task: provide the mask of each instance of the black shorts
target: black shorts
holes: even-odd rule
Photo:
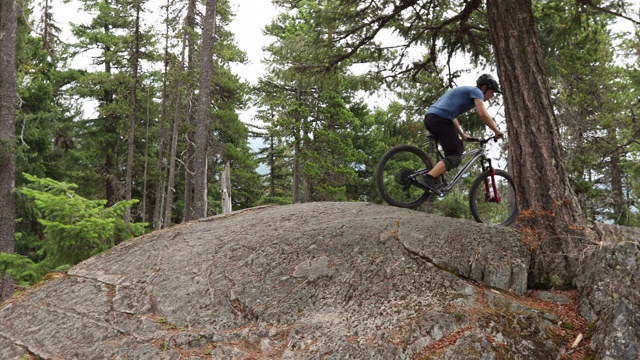
[[[447,119],[434,114],[427,114],[424,119],[424,123],[426,128],[436,139],[440,143],[446,157],[455,156],[460,158],[464,150],[464,146],[462,141],[458,135],[452,120]]]

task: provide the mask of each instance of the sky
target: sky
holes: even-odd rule
[[[246,65],[236,64],[231,67],[233,71],[246,81],[255,84],[264,71],[261,61],[266,55],[263,49],[272,40],[263,35],[263,29],[279,13],[278,9],[271,4],[271,0],[231,0],[232,10],[237,16],[230,25],[230,30],[235,36],[238,47],[247,53],[249,61]],[[373,108],[385,108],[392,100],[391,95],[381,92],[373,96],[364,97],[367,104]],[[255,109],[247,109],[240,114],[241,120],[246,123],[254,123]],[[475,83],[476,74],[467,74],[459,79],[460,85]],[[459,62],[461,69],[469,62],[462,59]],[[388,42],[394,42],[390,38]]]
[[[272,5],[271,0],[231,0],[232,11],[236,14],[235,19],[231,22],[229,30],[234,33],[237,44],[239,48],[247,53],[248,62],[245,64],[232,64],[231,69],[241,78],[255,85],[258,79],[263,74],[264,68],[260,61],[266,57],[263,48],[270,43],[270,38],[263,34],[263,30],[272,20],[278,13],[277,9]],[[241,120],[245,123],[257,123],[254,119],[256,111],[253,107],[243,111],[239,115]],[[259,144],[252,144],[253,147],[260,146]]]
[[[272,20],[278,14],[278,10],[272,5],[271,0],[231,0],[232,12],[236,14],[234,19],[229,26],[229,30],[234,34],[237,45],[240,49],[246,52],[248,60],[247,64],[231,64],[231,70],[244,80],[254,85],[264,72],[264,67],[260,62],[267,56],[263,49],[273,40],[263,34],[263,30]],[[54,15],[62,29],[67,28],[66,24],[70,21],[81,23],[82,19],[79,2],[72,0],[66,3],[61,0],[53,0]],[[392,101],[391,96],[383,93],[376,96],[369,96],[365,98],[369,106],[373,108],[384,108]],[[249,107],[239,113],[240,120],[247,124],[260,124],[255,120],[256,108]],[[487,104],[489,113],[497,120],[500,127],[504,129],[503,119],[500,113],[502,108],[495,105]],[[468,73],[459,79],[458,85],[472,84],[478,74]],[[261,139],[251,138],[250,145],[255,151],[264,146]],[[85,111],[85,116],[93,111],[94,104],[87,104]],[[62,36],[63,40],[71,41],[71,34],[67,30]],[[459,62],[461,69],[468,62],[461,58]],[[622,21],[622,26],[631,27],[629,21]],[[640,0],[635,0],[637,13]],[[263,166],[259,171],[264,172]],[[489,68],[483,71],[490,72]],[[89,63],[88,59],[82,61]]]
[[[263,49],[271,40],[263,34],[263,29],[278,14],[278,10],[272,5],[271,0],[231,0],[232,11],[237,15],[230,25],[230,31],[235,34],[237,46],[247,53],[248,60],[247,64],[232,64],[232,71],[245,80],[256,85],[258,78],[264,73],[264,67],[260,62],[266,55]],[[66,3],[61,0],[54,0],[54,16],[64,30],[69,27],[65,25],[70,21],[82,22],[81,12],[77,0]],[[368,104],[373,107],[385,107],[390,101],[389,97],[381,96],[368,97]],[[249,109],[239,114],[244,123],[253,123],[255,110]],[[474,73],[460,79],[458,85],[463,85],[474,81],[476,74]],[[71,41],[71,34],[67,31],[62,35],[63,40]],[[630,26],[629,21],[622,21],[623,25]],[[466,62],[462,59],[460,63],[461,68]],[[635,1],[640,7],[640,0]]]
[[[269,44],[273,40],[263,34],[263,30],[278,14],[279,10],[271,4],[271,0],[231,0],[232,11],[237,15],[230,25],[230,31],[235,34],[235,38],[239,48],[246,52],[249,60],[248,64],[234,64],[230,68],[243,79],[255,85],[258,79],[263,73],[265,69],[261,62],[267,55],[262,49]],[[366,98],[368,104],[373,107],[386,107],[390,102],[390,98],[380,93],[378,96]],[[253,119],[255,113],[255,109],[249,109],[242,112],[240,115],[241,120],[246,123],[256,123]]]
[[[279,13],[269,0],[231,0],[232,11],[237,15],[230,25],[230,31],[234,33],[238,47],[245,51],[249,60],[246,64],[233,64],[231,69],[243,79],[253,84],[257,83],[258,78],[262,75],[264,68],[260,61],[265,57],[263,49],[268,43],[269,38],[263,35],[262,30]],[[79,2],[73,0],[66,2],[62,0],[52,0],[54,18],[62,30],[61,39],[66,42],[73,42],[70,30],[69,23],[85,23],[90,18],[86,18]],[[80,68],[90,67],[91,60],[89,56],[77,58],[72,64],[73,67]],[[254,111],[250,109],[239,114],[243,122],[252,122]],[[34,16],[38,16],[39,10],[36,6]]]
[[[234,64],[231,69],[243,79],[255,85],[259,77],[263,74],[264,68],[260,61],[266,57],[263,48],[272,40],[263,34],[263,29],[278,14],[278,10],[272,5],[271,0],[231,0],[232,11],[237,15],[230,25],[230,31],[235,34],[235,38],[239,48],[246,52],[249,60],[247,64]],[[384,94],[367,97],[367,103],[374,108],[385,108],[391,100],[389,96]],[[241,121],[248,124],[256,124],[254,117],[256,112],[254,108],[249,108],[239,113]],[[500,112],[504,109],[495,105],[487,104],[489,113],[500,123],[504,121]],[[478,73],[464,74],[458,81],[459,85],[473,84]],[[460,58],[459,67],[465,67],[468,62]],[[259,140],[254,139],[251,147],[260,147]],[[622,21],[621,26],[627,28],[631,25],[629,21]],[[490,72],[490,69],[482,69],[481,71]],[[636,4],[640,4],[640,0],[635,0]]]
[[[230,25],[230,30],[235,36],[238,47],[246,52],[249,60],[248,64],[233,66],[240,77],[254,84],[262,73],[264,68],[260,62],[265,56],[263,49],[269,42],[269,38],[263,35],[263,29],[278,14],[278,10],[272,5],[271,0],[231,0],[232,11],[237,15]],[[63,0],[54,0],[54,16],[63,29],[68,29],[67,23],[71,21],[76,22],[83,22],[77,15],[82,15],[77,1],[63,2]],[[63,35],[63,40],[70,40],[71,35],[67,30]],[[640,0],[635,0],[636,7],[640,6]],[[630,25],[629,21],[622,21],[623,25]]]
[[[239,47],[246,52],[249,60],[248,64],[235,66],[238,75],[242,78],[254,84],[261,75],[263,70],[260,60],[265,57],[263,47],[267,45],[269,38],[263,35],[262,30],[278,13],[275,7],[271,4],[271,0],[231,0],[232,11],[237,15],[230,25],[230,31],[235,34],[236,41]]]

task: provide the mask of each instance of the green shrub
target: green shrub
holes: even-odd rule
[[[42,247],[36,251],[44,253],[44,259],[37,263],[24,255],[16,254],[0,254],[0,273],[6,273],[20,283],[34,284],[48,271],[58,268],[66,268],[112,247],[121,241],[144,233],[145,223],[128,223],[123,220],[124,213],[138,200],[123,201],[106,208],[106,200],[89,200],[76,194],[77,185],[60,182],[47,178],[42,179],[28,174],[24,174],[27,184],[18,189],[19,194],[32,201],[37,210],[38,220],[44,227],[44,239],[35,245]]]

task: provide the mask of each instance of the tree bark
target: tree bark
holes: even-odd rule
[[[222,174],[222,179],[221,183],[222,189],[222,214],[230,213],[232,210],[231,186],[230,173],[230,165],[229,161],[226,161],[224,170]]]
[[[294,135],[294,144],[293,161],[292,196],[292,203],[295,204],[299,202],[299,192],[301,180],[300,167],[301,148],[300,143],[301,142],[299,133],[297,131]]]
[[[296,112],[295,116],[294,133],[293,166],[292,203],[295,204],[299,202],[299,193],[301,182],[301,168],[300,159],[302,155],[301,152],[302,151],[301,146],[302,138],[301,140],[302,124],[302,118],[300,114]],[[301,91],[299,85],[296,88],[296,101],[301,102]]]
[[[168,159],[167,191],[166,196],[166,201],[164,219],[162,226],[163,228],[167,228],[171,226],[171,222],[175,189],[174,187],[175,183],[176,167],[177,156],[178,136],[183,108],[182,101],[182,95],[183,91],[181,81],[179,79],[176,85],[175,98],[173,125],[171,136],[171,142]],[[186,48],[184,45],[181,54],[181,64],[183,64],[185,55]]]
[[[154,230],[158,230],[162,228],[163,220],[163,207],[165,203],[165,192],[164,192],[167,173],[167,160],[165,156],[165,133],[168,115],[167,115],[169,99],[168,92],[169,60],[169,39],[170,27],[169,20],[170,16],[169,7],[170,2],[168,0],[166,6],[165,20],[164,51],[162,85],[162,101],[161,105],[159,141],[158,150],[157,168],[159,174],[157,179],[153,220],[153,226]]]
[[[620,163],[620,154],[617,152],[611,155],[610,171],[611,175],[611,185],[613,200],[614,222],[619,225],[627,225],[629,216],[627,206],[625,201],[623,189],[624,187],[622,177],[623,172]]]
[[[143,176],[143,185],[141,207],[141,221],[146,224],[147,220],[147,209],[148,197],[149,171],[149,130],[150,116],[151,94],[150,92],[151,84],[149,84],[149,88],[147,88],[147,105],[145,125],[145,146],[144,153]],[[153,219],[153,215],[151,218]]]
[[[563,154],[558,125],[551,102],[550,90],[540,45],[536,34],[531,0],[487,0],[488,22],[499,75],[503,88],[505,108],[509,139],[509,151],[515,156],[509,167],[515,180],[519,206],[521,211],[520,224],[525,239],[533,248],[533,258],[530,276],[530,286],[558,287],[571,286],[581,255],[582,241],[586,239],[586,222],[576,196],[569,183],[567,172],[563,164]]]
[[[620,164],[622,158],[625,154],[621,154],[621,150],[615,149],[610,156],[609,166],[610,176],[610,184],[612,192],[613,212],[613,218],[616,224],[625,225],[628,223],[628,211],[624,196],[622,175],[623,171]],[[614,127],[607,130],[607,135],[608,139],[612,144],[616,144],[617,131]]]
[[[14,192],[15,186],[15,164],[13,156],[15,145],[14,141],[15,135],[15,114],[16,78],[15,65],[17,26],[17,4],[15,0],[0,0],[0,50],[0,99],[0,207],[0,252],[13,253],[15,245],[15,217],[16,205]],[[0,301],[11,297],[13,293],[13,284],[12,280],[0,274]]]
[[[130,94],[131,98],[131,109],[129,117],[128,145],[126,171],[125,188],[125,200],[132,200],[132,189],[135,145],[135,126],[137,115],[137,90],[140,44],[140,7],[139,3],[135,3],[136,11],[134,35],[134,44],[133,55],[131,60],[132,74],[132,82]],[[131,208],[127,208],[124,215],[124,221],[127,223],[131,221]]]
[[[185,137],[186,142],[184,156],[183,160],[185,169],[184,200],[183,217],[182,221],[186,222],[195,218],[194,207],[194,156],[195,150],[194,139],[195,113],[192,105],[197,101],[194,99],[195,87],[190,79],[195,79],[196,69],[196,55],[195,57],[196,42],[194,36],[196,29],[196,0],[188,0],[187,16],[186,21],[186,40],[188,52],[187,55],[187,90],[190,94],[187,100],[187,129]]]
[[[105,183],[105,194],[107,202],[107,207],[111,207],[119,200],[118,196],[119,180],[118,172],[117,147],[116,143],[120,137],[118,130],[119,115],[110,109],[115,100],[115,94],[113,89],[109,86],[104,92],[104,98],[102,99],[105,108],[109,109],[108,111],[100,121],[104,121],[104,131],[108,140],[104,141],[104,168],[102,173]],[[113,76],[111,59],[113,55],[111,46],[105,43],[102,54],[104,61],[104,72],[109,77]],[[105,23],[103,26],[104,33],[108,38],[112,33],[110,25]],[[108,6],[112,5],[110,1],[106,0]]]
[[[209,119],[211,99],[211,80],[213,76],[213,53],[215,40],[217,7],[217,0],[207,0],[203,28],[203,37],[200,61],[200,83],[198,107],[196,117],[194,168],[195,173],[194,180],[194,213],[196,219],[207,217],[208,203],[208,197],[207,193],[208,183],[208,149],[209,127]]]
[[[180,109],[182,108],[181,99],[181,90],[179,86],[176,98],[175,113],[174,117],[169,158],[168,157],[169,164],[167,184],[167,190],[165,212],[163,224],[163,228],[168,228],[171,224],[173,205],[176,168],[178,135],[181,119]]]

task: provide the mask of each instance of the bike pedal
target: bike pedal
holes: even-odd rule
[[[439,190],[438,185],[434,183],[433,185],[432,185],[427,182],[426,182],[424,178],[417,178],[416,181],[420,187],[433,193],[439,196],[443,193]]]

